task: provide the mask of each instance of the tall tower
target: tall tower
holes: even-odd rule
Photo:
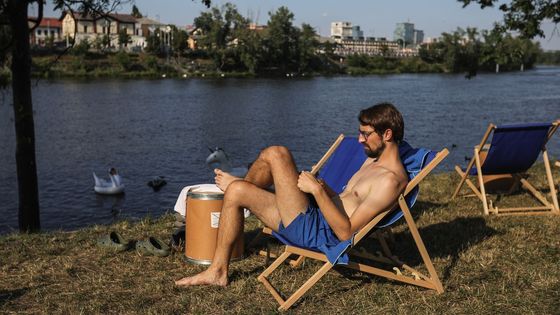
[[[402,22],[404,23],[397,23],[396,26],[394,33],[394,41],[398,41],[400,40],[403,42],[403,46],[408,46],[414,43],[414,24],[412,23]]]

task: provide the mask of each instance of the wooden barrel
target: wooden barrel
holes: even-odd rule
[[[210,264],[213,258],[216,246],[220,216],[223,203],[223,193],[219,192],[200,192],[188,192],[186,206],[186,224],[185,247],[185,254],[188,261],[199,264]],[[244,245],[243,231],[236,239],[232,253],[231,260],[241,259],[243,257]]]

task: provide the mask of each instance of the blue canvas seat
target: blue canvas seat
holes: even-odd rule
[[[323,179],[333,191],[339,194],[343,191],[350,178],[357,172],[366,160],[367,156],[366,157],[363,145],[359,143],[357,137],[344,137],[336,150],[322,167],[318,173],[317,178]],[[435,156],[437,152],[431,151],[424,149],[413,148],[404,140],[399,147],[399,154],[404,166],[410,180],[418,174],[423,166],[428,164]],[[380,228],[388,226],[392,224],[402,217],[403,213],[400,209],[396,209],[385,217],[376,227]],[[417,198],[419,191],[418,185],[405,199],[409,207],[412,208]]]
[[[559,214],[558,202],[551,171],[549,158],[546,148],[546,144],[558,128],[560,122],[550,123],[513,124],[497,126],[490,124],[479,145],[474,147],[474,155],[467,167],[463,169],[457,165],[455,168],[461,179],[452,196],[454,199],[465,183],[483,203],[484,214],[492,213],[497,214],[555,213]],[[495,178],[501,175],[509,175],[514,181],[515,185],[517,181],[536,198],[544,206],[532,207],[499,208],[494,205],[487,195],[488,190],[485,186],[490,179]],[[536,161],[542,151],[550,193],[550,201],[522,176]],[[476,175],[478,179],[478,187],[467,177]],[[492,134],[492,138],[489,144],[486,143]],[[511,188],[516,187],[512,184]]]
[[[397,208],[379,214],[353,236],[342,250],[341,255],[350,255],[350,261],[346,264],[337,265],[344,267],[435,290],[439,293],[443,292],[443,288],[424,245],[409,209],[416,201],[418,194],[418,184],[449,154],[447,149],[437,152],[424,149],[414,149],[404,142],[399,148],[401,159],[409,176],[409,181],[404,192],[399,196]],[[334,266],[331,260],[323,253],[286,244],[285,250],[258,278],[270,292],[280,305],[279,310],[286,310],[292,305],[328,271]],[[355,262],[352,258],[354,254],[363,258],[372,258],[401,268],[403,264],[393,255],[386,255],[382,257],[378,255],[361,255],[354,250],[361,240],[377,229],[392,224],[404,216],[418,250],[429,273],[428,277],[407,266],[415,277],[398,274],[374,266],[370,264]],[[324,157],[313,168],[311,173],[317,173],[317,177],[322,179],[337,193],[341,193],[351,177],[360,169],[367,158],[363,147],[356,138],[345,138],[342,134]],[[304,284],[285,300],[281,296],[267,279],[273,272],[292,255],[319,260],[324,262],[323,266]]]

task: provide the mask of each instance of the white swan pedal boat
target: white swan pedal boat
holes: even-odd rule
[[[109,180],[104,179],[98,177],[93,171],[94,182],[95,180],[94,191],[99,194],[110,195],[120,194],[124,193],[124,189],[125,187],[121,180],[121,178],[119,174],[114,175],[110,175]]]

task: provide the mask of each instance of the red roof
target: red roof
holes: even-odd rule
[[[135,23],[137,19],[133,16],[129,14],[110,13],[105,16],[101,15],[94,15],[90,14],[84,15],[83,12],[73,12],[73,16],[75,20],[88,21],[92,21],[104,18],[105,17],[124,23]],[[62,15],[58,20],[62,20],[66,15],[70,13],[69,11],[64,11]]]
[[[44,17],[43,17],[39,26],[40,27],[44,27],[61,28],[62,24],[60,20],[58,18]],[[28,18],[30,22],[33,20],[34,20],[38,17],[35,17],[31,16]]]
[[[57,18],[56,18],[45,17],[41,20],[40,27],[52,27],[61,28],[62,24]]]

